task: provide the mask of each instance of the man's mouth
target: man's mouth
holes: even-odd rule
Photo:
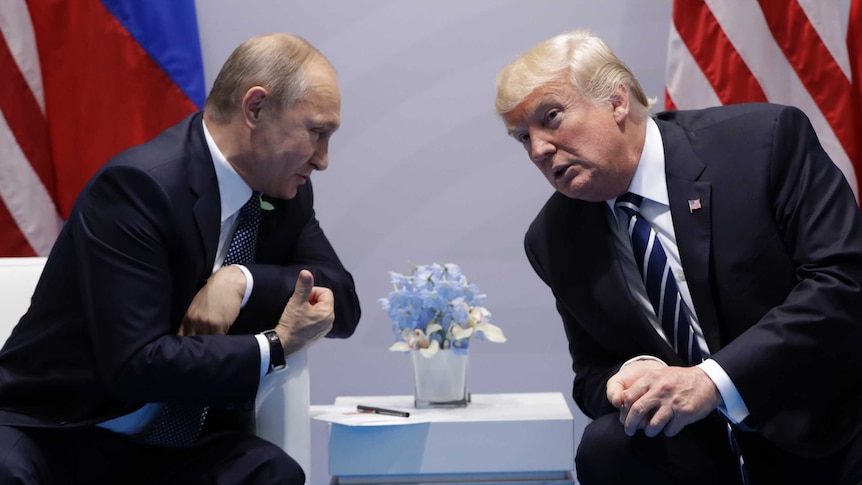
[[[554,179],[558,179],[563,176],[566,172],[570,165],[563,165],[557,167],[553,169],[552,174],[554,178]]]

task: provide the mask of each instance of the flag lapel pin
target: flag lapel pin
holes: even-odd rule
[[[696,211],[701,209],[702,208],[701,201],[699,198],[697,199],[692,199],[688,200],[688,204],[690,212],[690,213],[694,213]]]

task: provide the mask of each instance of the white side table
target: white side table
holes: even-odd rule
[[[537,484],[571,485],[574,453],[573,417],[561,393],[515,393],[511,394],[473,394],[471,403],[464,409],[413,409],[413,396],[384,396],[338,397],[333,406],[312,406],[312,416],[354,412],[359,404],[410,411],[410,418],[392,418],[378,423],[342,424],[330,420],[329,449],[329,470],[333,484],[457,484]]]

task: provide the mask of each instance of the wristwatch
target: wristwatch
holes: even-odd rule
[[[286,365],[284,350],[278,335],[274,330],[269,330],[264,332],[263,333],[269,342],[270,350],[270,365],[267,374],[271,373],[277,370],[283,369]]]

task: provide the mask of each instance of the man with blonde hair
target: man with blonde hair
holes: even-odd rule
[[[575,31],[541,42],[498,74],[496,108],[509,131],[556,190],[525,234],[525,251],[536,273],[552,289],[567,336],[575,374],[573,398],[591,421],[585,430],[574,461],[581,484],[862,484],[862,229],[862,216],[844,176],[824,152],[806,116],[796,108],[767,104],[749,104],[649,115],[650,103],[633,74],[602,40],[586,31]]]
[[[270,34],[249,39],[232,53],[217,76],[203,112],[191,115],[153,140],[123,152],[107,163],[84,188],[50,255],[28,311],[0,351],[0,483],[45,484],[305,484],[305,472],[283,450],[251,433],[250,421],[260,382],[285,366],[285,358],[326,336],[345,338],[352,334],[361,315],[352,277],[342,265],[315,217],[310,175],[328,167],[328,144],[340,121],[341,98],[334,68],[309,42],[290,34]]]

